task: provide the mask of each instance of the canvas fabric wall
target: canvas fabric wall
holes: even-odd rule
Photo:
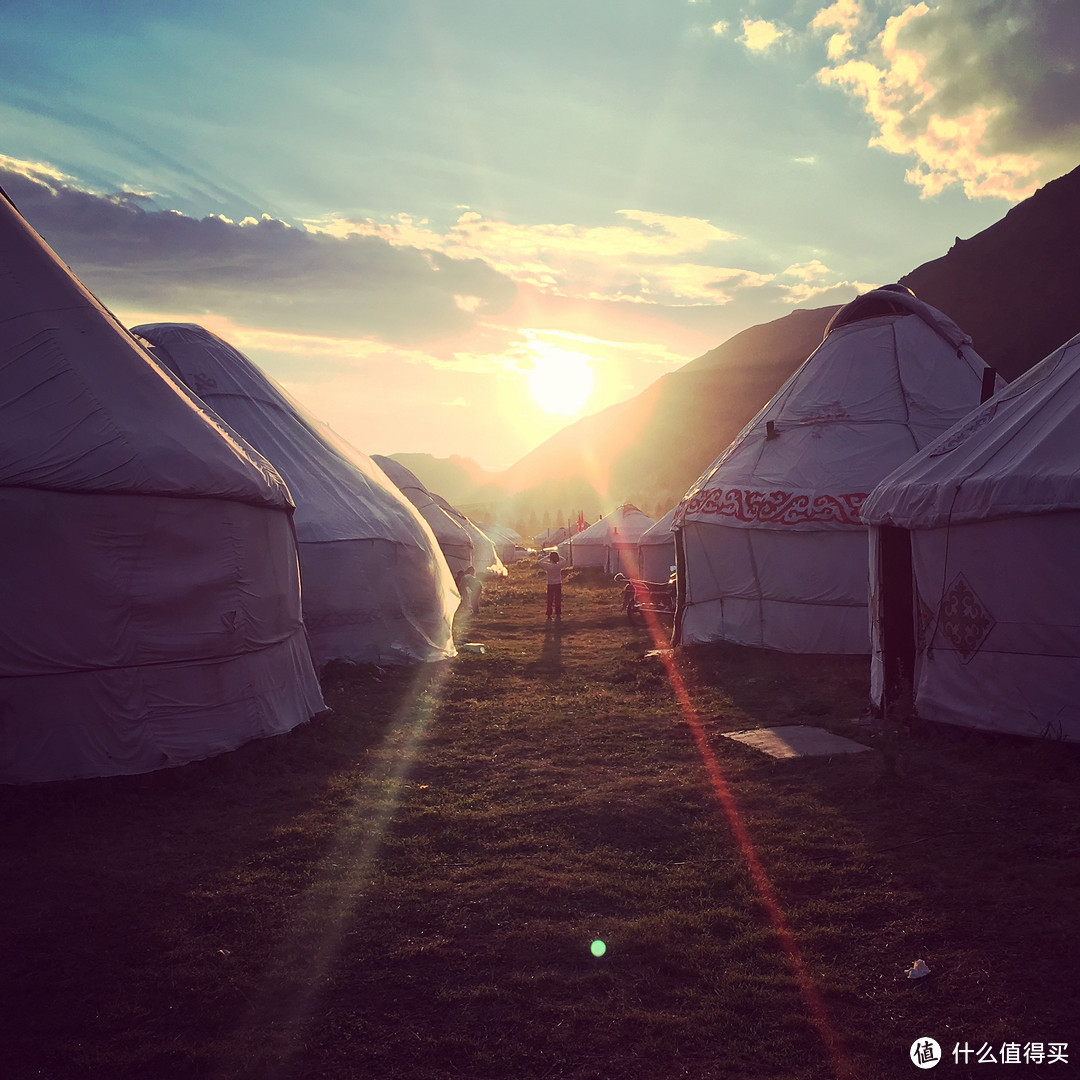
[[[0,196],[0,557],[8,571],[0,577],[0,783],[27,783],[133,773],[180,765],[234,748],[247,740],[288,731],[324,708],[302,625],[291,499],[277,471],[146,354],[33,231],[8,201]]]
[[[1080,563],[1076,560],[1080,531],[1080,335],[1041,361],[883,480],[865,502],[862,515],[871,526],[870,568],[873,591],[874,651],[871,671],[873,700],[880,708],[885,690],[880,631],[891,599],[883,583],[879,531],[886,526],[906,530],[910,541],[915,596],[912,613],[916,645],[913,704],[918,716],[949,723],[1025,735],[1080,740]]]
[[[632,505],[627,504],[617,508],[580,533],[572,536],[558,544],[558,549],[563,558],[571,558],[575,567],[600,567],[610,574],[623,573],[630,577],[640,578],[640,565],[639,542],[641,537],[654,523],[653,519]]]
[[[1073,568],[1070,553],[1080,552],[1080,511],[979,521],[911,533],[917,628],[913,707],[921,718],[974,728],[1076,741],[1080,739],[1080,571]],[[876,692],[880,701],[880,663],[875,664]]]
[[[455,581],[462,571],[472,564],[475,568],[472,538],[460,522],[446,512],[433,495],[409,469],[393,459],[380,455],[373,455],[372,460],[418,511],[430,528],[447,563],[452,576]]]
[[[857,654],[869,652],[866,529],[826,532],[750,530],[694,522],[685,526],[683,536],[687,562],[694,570],[686,575],[686,605],[682,617],[681,643],[698,644],[718,639],[748,646],[800,653]]]
[[[643,580],[655,582],[667,582],[675,563],[674,535],[672,531],[672,524],[676,508],[673,508],[642,534],[639,543],[639,552],[641,576]]]
[[[858,512],[864,500],[882,478],[979,405],[985,364],[971,348],[968,338],[938,311],[910,297],[901,298],[908,313],[881,315],[837,327],[694,485],[676,510],[675,527],[684,531],[686,554],[682,642],[728,640],[799,653],[870,653],[867,534]]]
[[[0,558],[6,566],[19,566],[19,575],[4,575],[0,603],[0,782],[19,783],[148,772],[206,758],[235,748],[252,739],[285,732],[324,708],[301,619],[296,550],[288,514],[225,500],[0,488],[0,514],[10,525],[0,532]]]
[[[450,573],[432,532],[415,508],[368,457],[340,438],[239,351],[202,327],[189,324],[145,324],[132,331],[153,345],[161,361],[227,423],[272,462],[285,481],[296,505],[295,520],[301,571],[303,614],[314,660],[319,667],[334,658],[385,665],[438,660],[455,654],[450,625],[459,600]]]

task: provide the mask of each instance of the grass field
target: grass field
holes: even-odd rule
[[[917,1037],[935,1037],[947,1058],[931,1076],[998,1076],[986,1063],[953,1064],[952,1047],[1068,1043],[1069,1063],[1007,1064],[1005,1076],[1080,1076],[1080,761],[1074,749],[938,731],[879,732],[857,720],[867,697],[866,662],[849,658],[800,658],[723,646],[652,655],[656,642],[624,621],[615,585],[583,571],[568,581],[563,623],[544,622],[542,577],[523,565],[487,590],[485,607],[463,636],[487,647],[421,670],[380,671],[339,664],[323,674],[330,716],[216,759],[149,776],[1,790],[3,1078],[65,1080],[487,1078],[595,1080],[885,1078],[919,1075],[908,1054]],[[719,737],[722,730],[810,722],[874,747],[873,753],[778,761]],[[925,980],[904,977],[917,957],[933,970]]]

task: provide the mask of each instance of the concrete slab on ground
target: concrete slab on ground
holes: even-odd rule
[[[776,758],[787,758],[807,756],[826,756],[843,753],[854,753],[871,750],[867,746],[816,727],[801,725],[781,726],[720,733],[725,737],[751,747]]]

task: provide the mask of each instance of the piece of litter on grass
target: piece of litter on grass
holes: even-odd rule
[[[844,753],[854,753],[871,750],[867,746],[816,727],[801,725],[788,725],[739,731],[719,733],[724,737],[751,747],[776,758],[789,758],[807,756],[823,756]]]
[[[486,653],[486,648],[484,644],[475,642],[471,642],[469,643],[464,643],[458,647],[462,650],[472,652],[477,652],[482,654]]]
[[[930,974],[930,969],[923,959],[917,959],[911,968],[906,971],[907,977],[910,979],[920,978]]]

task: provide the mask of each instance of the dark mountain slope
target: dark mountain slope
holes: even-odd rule
[[[901,280],[921,298],[942,310],[973,337],[975,348],[1010,381],[1080,331],[1080,167],[1039,189],[1033,196],[1012,208],[1003,219],[968,240],[958,239],[947,254],[912,271]]]
[[[779,320],[747,329],[673,373],[663,376],[636,397],[570,424],[503,473],[499,480],[510,493],[511,512],[518,513],[523,505],[584,510],[588,517],[626,501],[653,510],[659,504],[672,505],[701,470],[724,448],[774,391],[820,342],[825,326],[835,307],[795,312]]]

